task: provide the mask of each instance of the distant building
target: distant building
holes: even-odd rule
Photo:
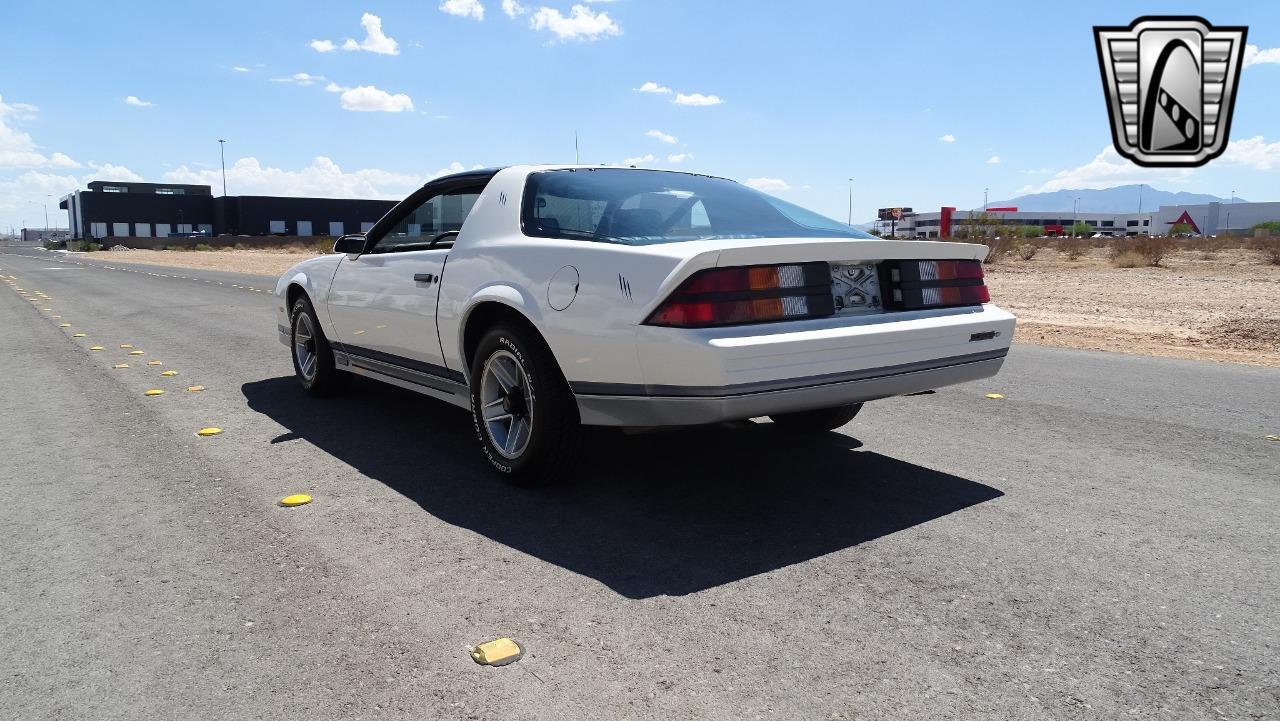
[[[86,190],[79,190],[62,198],[58,206],[68,212],[70,233],[75,238],[158,238],[196,234],[208,235],[285,236],[335,236],[367,230],[394,205],[396,201],[262,196],[235,196],[213,197],[210,185],[195,185],[92,181]]]
[[[1108,213],[1060,211],[1019,211],[1015,208],[989,208],[985,210],[989,218],[1006,225],[1024,226],[1039,226],[1045,235],[1070,235],[1073,224],[1078,221],[1090,227],[1089,234],[1099,233],[1109,236],[1166,235],[1176,223],[1188,223],[1195,233],[1204,235],[1247,234],[1252,226],[1265,221],[1280,220],[1280,202],[1237,203],[1213,202],[1208,204],[1161,206],[1155,211],[1143,213]],[[901,237],[935,238],[955,236],[983,212],[980,208],[971,211],[944,207],[937,212],[913,213],[896,222],[896,234]]]
[[[70,232],[66,229],[52,228],[22,228],[20,236],[21,242],[28,243],[43,243],[47,241],[63,241],[70,237]]]

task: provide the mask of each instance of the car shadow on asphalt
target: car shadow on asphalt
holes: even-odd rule
[[[546,489],[512,487],[488,471],[466,411],[392,386],[358,378],[347,396],[321,400],[305,396],[292,376],[246,383],[241,387],[250,407],[289,430],[275,441],[301,438],[419,504],[428,513],[540,559],[595,579],[629,599],[688,594],[798,563],[909,528],[1003,495],[993,487],[865,450],[857,440],[838,433],[790,436],[767,424],[749,423],[629,435],[609,430],[592,430],[588,463],[579,479]]]

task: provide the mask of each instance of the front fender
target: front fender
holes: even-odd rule
[[[298,285],[307,295],[315,309],[322,331],[330,338],[336,337],[327,310],[327,298],[338,263],[315,264],[311,261],[305,261],[283,273],[277,282],[274,293],[277,300],[277,321],[280,328],[289,329],[291,322],[287,298],[289,286]]]

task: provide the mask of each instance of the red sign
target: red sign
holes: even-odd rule
[[[1011,206],[1009,207],[990,207],[986,208],[986,212],[1017,212],[1018,208],[1015,206]]]
[[[1184,211],[1178,219],[1167,224],[1172,226],[1180,224],[1185,224],[1191,227],[1196,234],[1202,234],[1202,233],[1198,226],[1190,215],[1188,211]]]

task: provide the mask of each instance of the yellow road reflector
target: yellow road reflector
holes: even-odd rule
[[[87,335],[86,334],[82,332],[72,333],[73,338],[74,337],[84,337]]]
[[[286,497],[280,500],[280,505],[287,507],[293,507],[307,504],[312,501],[312,497],[305,494],[295,494]]]
[[[157,366],[162,364],[162,362],[158,360],[152,360],[147,362],[148,367],[149,366]]]
[[[362,330],[355,330],[352,335],[361,335],[365,333],[365,330],[360,329]]]
[[[120,364],[115,364],[114,363],[113,368],[118,369],[129,368],[129,365],[125,363],[118,363]]]
[[[133,345],[128,343],[123,343],[125,344],[120,344],[119,347],[123,349],[130,349],[134,347]]]
[[[69,327],[73,324],[67,323],[63,323],[59,324],[59,327]]]
[[[89,347],[89,350],[94,351],[100,351],[104,349],[103,346],[97,345]]]
[[[206,437],[220,434],[223,432],[221,428],[213,427],[205,427],[196,432],[198,436]]]
[[[481,644],[469,650],[471,657],[478,663],[483,665],[500,666],[512,663],[520,659],[523,653],[522,648],[513,640],[505,637]]]
[[[134,350],[129,353],[129,355],[141,355],[145,353],[144,351],[140,350]]]
[[[144,395],[149,396],[156,396],[161,395],[165,392],[160,389],[150,389],[145,391]]]
[[[59,315],[52,315],[51,318],[54,319],[61,319],[61,316]]]
[[[189,392],[201,392],[205,390],[205,387],[201,385],[192,385],[194,386],[189,386],[185,389]]]
[[[178,372],[174,370],[166,370],[161,373],[160,376],[170,377],[178,375]]]
[[[1004,399],[1004,395],[997,393],[987,393],[984,397],[988,399],[993,399],[995,400]]]
[[[1265,440],[1276,442],[1280,442],[1280,435],[1265,435]]]

